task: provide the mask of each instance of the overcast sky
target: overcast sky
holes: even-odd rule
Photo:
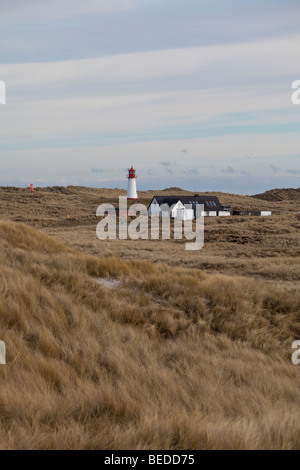
[[[0,185],[35,186],[62,185],[79,185],[103,187],[126,187],[126,169],[133,164],[138,170],[138,189],[156,189],[175,186],[197,191],[221,191],[250,194],[277,187],[300,187],[300,105],[291,104],[292,82],[300,79],[300,0],[168,0],[0,0],[0,77],[7,85],[7,105],[0,105]]]

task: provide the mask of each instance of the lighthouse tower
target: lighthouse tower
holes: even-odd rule
[[[128,180],[128,184],[127,199],[132,200],[136,200],[137,198],[136,184],[136,180],[137,176],[135,174],[136,170],[135,170],[132,165],[131,167],[128,171],[128,175],[127,176]]]

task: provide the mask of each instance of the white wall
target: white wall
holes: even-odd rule
[[[173,218],[177,218],[177,214],[178,210],[184,209],[184,206],[179,200],[174,206],[171,212],[171,217]]]
[[[197,214],[198,218],[199,216],[202,217],[206,217],[217,216],[217,212],[215,211],[201,211],[197,212]]]
[[[272,212],[270,211],[261,211],[261,216],[271,216],[272,214]]]
[[[148,210],[148,214],[151,215],[161,215],[161,212],[159,204],[158,204],[155,199],[150,206]]]
[[[219,211],[218,214],[220,216],[230,216],[230,212],[228,211]]]
[[[171,218],[177,218],[177,211],[181,209],[184,209],[184,205],[179,201],[175,204],[170,213],[166,210],[164,206],[163,210],[162,210],[156,200],[154,200],[150,206],[148,210],[148,214],[151,215],[158,215],[164,217],[169,217],[169,214]],[[165,206],[168,207],[166,204]]]
[[[193,220],[194,216],[194,212],[193,209],[178,209],[177,212],[177,219],[180,220]]]

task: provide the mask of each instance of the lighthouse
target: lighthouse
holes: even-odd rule
[[[137,177],[135,173],[136,171],[133,167],[132,165],[131,167],[128,171],[128,175],[127,176],[128,180],[128,184],[127,199],[130,200],[136,200],[137,198],[136,183],[136,179]]]

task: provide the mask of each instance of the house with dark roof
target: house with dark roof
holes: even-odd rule
[[[225,216],[230,215],[230,208],[224,208],[220,203],[216,196],[201,196],[197,194],[193,196],[154,196],[151,201],[148,207],[148,214],[174,218],[185,220],[189,220],[203,216]]]

